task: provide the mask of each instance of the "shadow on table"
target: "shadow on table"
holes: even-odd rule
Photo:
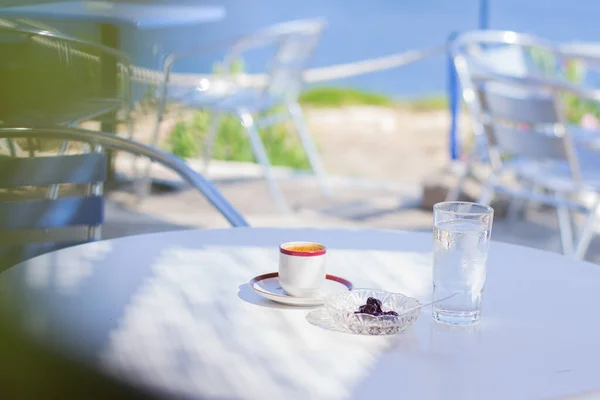
[[[52,351],[38,343],[28,340],[13,323],[13,318],[0,310],[0,352],[2,359],[0,366],[0,397],[9,399],[80,399],[93,397],[99,399],[164,399],[168,398],[135,387],[102,373],[97,370]]]
[[[313,306],[300,307],[298,306],[290,306],[282,304],[277,303],[263,298],[254,291],[249,283],[246,283],[239,286],[238,298],[245,302],[253,305],[265,307],[269,308],[286,309],[299,309],[299,308],[308,310],[316,308]]]

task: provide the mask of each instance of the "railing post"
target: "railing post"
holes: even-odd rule
[[[450,51],[448,54],[448,95],[450,116],[451,116],[449,140],[449,149],[451,160],[457,160],[460,156],[460,144],[458,138],[458,120],[461,101],[460,96],[460,87],[457,75]],[[489,25],[489,0],[480,0],[479,5],[479,29],[488,29]],[[449,43],[451,43],[458,34],[454,31],[449,37]]]
[[[488,0],[480,0],[479,11],[479,29],[483,30],[488,29],[489,23],[489,4]]]
[[[451,118],[450,124],[449,147],[451,160],[457,160],[460,156],[459,151],[458,128],[458,124],[460,100],[459,92],[460,92],[459,84],[451,53],[452,52],[448,51],[447,60],[448,58],[448,96],[450,116]],[[448,40],[450,44],[456,36],[456,32],[453,32],[450,36]]]

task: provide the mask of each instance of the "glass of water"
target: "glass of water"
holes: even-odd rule
[[[433,301],[444,300],[433,305],[433,320],[449,325],[466,326],[478,323],[480,318],[482,295],[486,278],[486,265],[489,248],[493,217],[493,208],[470,202],[443,202],[434,205],[434,253],[433,276]]]

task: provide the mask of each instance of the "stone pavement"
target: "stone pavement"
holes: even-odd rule
[[[293,210],[290,214],[277,213],[268,194],[265,183],[260,177],[258,167],[251,165],[214,162],[210,176],[221,191],[246,217],[252,226],[305,227],[326,227],[371,228],[431,231],[432,211],[419,209],[421,186],[379,182],[357,178],[346,178],[332,177],[333,197],[328,199],[321,195],[315,180],[310,175],[298,173],[280,168],[276,170],[280,185]],[[227,223],[198,192],[182,184],[174,191],[155,191],[139,205],[135,205],[134,198],[126,189],[113,190],[108,194],[107,219],[103,233],[104,239],[126,235],[183,229],[228,227]],[[560,251],[560,241],[557,229],[557,222],[553,210],[539,210],[533,209],[528,212],[526,220],[510,221],[499,219],[494,222],[492,239],[553,251]],[[600,262],[600,239],[595,239],[591,247],[587,259]],[[153,168],[153,175],[163,180],[176,182],[176,178],[163,169]]]

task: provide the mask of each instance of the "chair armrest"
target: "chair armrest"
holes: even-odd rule
[[[521,77],[497,74],[492,72],[487,72],[483,73],[472,74],[471,79],[476,82],[497,82],[510,85],[513,85],[517,87],[541,89],[557,92],[568,93],[574,95],[578,98],[598,102],[600,102],[600,89],[589,89],[578,86],[564,80],[552,79],[531,76],[525,77]]]
[[[127,139],[108,133],[70,128],[5,128],[0,130],[0,138],[27,138],[50,137],[70,141],[81,141],[100,146],[106,149],[122,151],[139,156],[146,157],[172,170],[201,193],[228,221],[233,227],[249,227],[248,223],[238,210],[221,194],[215,186],[198,173],[193,170],[182,160],[164,151]]]

